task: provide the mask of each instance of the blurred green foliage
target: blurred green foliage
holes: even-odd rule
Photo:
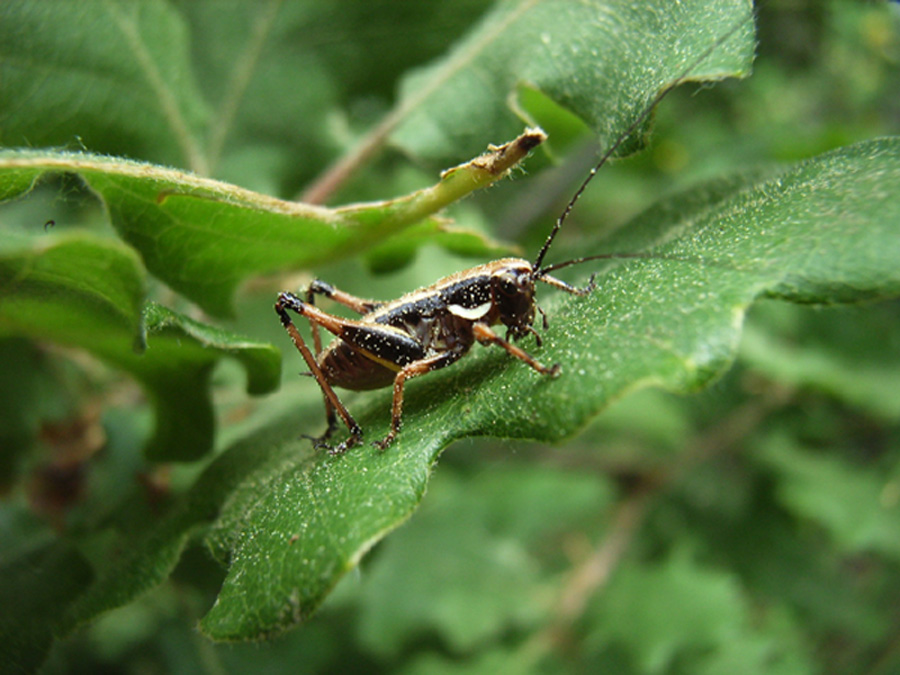
[[[4,283],[29,278],[67,290],[27,313],[7,311],[0,348],[0,466],[5,494],[0,517],[0,668],[27,673],[46,659],[45,672],[341,672],[892,673],[900,670],[900,313],[896,301],[835,307],[763,300],[750,309],[734,368],[700,393],[685,397],[645,388],[620,398],[576,438],[559,445],[464,438],[442,455],[420,509],[340,582],[313,618],[292,632],[260,644],[217,645],[196,629],[221,637],[235,626],[263,626],[248,592],[265,595],[270,577],[297,550],[324,565],[316,549],[370,536],[382,514],[393,528],[421,499],[432,461],[473,406],[492,400],[502,436],[554,437],[541,426],[567,416],[557,398],[531,413],[502,397],[535,387],[535,378],[495,376],[490,355],[472,356],[475,365],[409,389],[414,418],[434,440],[419,451],[392,448],[382,457],[366,446],[342,463],[314,462],[300,432],[317,433],[322,425],[320,394],[289,354],[281,392],[261,400],[247,395],[274,387],[272,345],[289,346],[271,309],[274,293],[310,278],[257,279],[243,288],[226,330],[211,327],[204,316],[147,272],[131,249],[114,238],[105,212],[79,181],[62,175],[0,210]],[[16,24],[17,2],[0,9],[0,85],[22,95],[0,105],[0,142],[7,146],[68,146],[182,167],[280,197],[293,198],[396,108],[408,71],[465,44],[498,6],[485,2],[148,2],[95,13],[47,3],[30,13],[34,25]],[[658,109],[648,151],[606,168],[572,214],[553,256],[596,244],[599,228],[615,229],[665,195],[732,174],[750,182],[793,162],[859,141],[897,133],[900,116],[900,16],[885,4],[837,0],[771,0],[759,7],[757,56],[750,79],[677,89]],[[585,124],[527,84],[519,91],[521,106],[551,132],[549,151],[526,164],[527,171],[452,210],[455,221],[533,252],[596,157],[597,141]],[[335,202],[393,197],[434,182],[434,173],[507,136],[484,138],[464,125],[458,134],[407,128],[341,183]],[[375,276],[364,259],[334,260],[314,273],[356,293],[387,299],[475,262],[424,245],[407,268]],[[176,415],[215,410],[216,457],[205,462],[153,463],[140,452],[159,433],[160,396]],[[35,79],[14,80],[22,54],[43,55],[50,73],[75,52],[74,77],[47,94]],[[376,438],[385,424],[385,396],[350,398]],[[136,336],[150,354],[180,359],[171,378],[120,345]],[[84,248],[46,271],[41,234]],[[556,325],[551,336],[568,350],[605,340]],[[155,115],[162,90],[182,103],[181,128]],[[859,263],[853,288],[831,288],[834,300],[864,297],[867,267]],[[199,456],[196,440],[178,448],[184,422],[167,431],[176,457]],[[597,315],[549,304],[576,327],[596,325]],[[516,128],[501,99],[485,126]],[[785,283],[768,293],[803,300],[803,284]],[[327,514],[301,514],[300,500],[312,498]],[[140,391],[122,371],[158,379]],[[837,242],[828,263],[856,249]],[[137,29],[149,52],[131,49]],[[668,321],[686,308],[662,306]],[[564,424],[578,428],[594,409]],[[345,567],[321,581],[329,590]],[[883,261],[897,248],[885,237]],[[364,552],[348,544],[345,561]],[[446,390],[464,393],[445,406]]]

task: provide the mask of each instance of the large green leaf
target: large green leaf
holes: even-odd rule
[[[243,338],[184,317],[152,302],[143,308],[145,272],[133,250],[120,243],[86,233],[19,237],[9,233],[0,248],[0,335],[28,337],[81,348],[132,374],[143,385],[156,409],[156,431],[147,448],[152,457],[174,459],[196,459],[212,449],[214,430],[213,411],[208,389],[212,367],[223,355],[231,355],[243,362],[248,374],[248,391],[261,394],[276,388],[280,374],[280,353],[271,345]]]
[[[434,459],[453,438],[475,434],[553,439],[571,434],[611,401],[634,388],[654,384],[677,390],[695,389],[726,368],[733,357],[745,309],[759,295],[774,295],[801,301],[846,302],[900,293],[900,253],[894,232],[900,211],[900,140],[885,139],[852,146],[809,161],[768,180],[736,180],[703,187],[646,212],[619,239],[671,257],[667,259],[619,261],[602,277],[600,289],[588,298],[557,298],[545,304],[553,322],[538,357],[565,364],[562,376],[549,381],[495,350],[477,350],[459,365],[410,384],[403,433],[387,452],[361,447],[339,458],[310,454],[308,443],[297,438],[299,433],[318,433],[322,419],[296,413],[282,416],[223,455],[196,485],[180,510],[130,548],[143,565],[131,558],[114,561],[73,612],[73,622],[84,621],[164,579],[192,531],[220,510],[211,545],[230,568],[218,600],[202,624],[206,632],[217,639],[251,639],[282,630],[310,615],[337,581],[378,540],[409,517],[423,495]],[[382,436],[388,425],[388,396],[375,395],[359,418],[370,439]],[[615,241],[593,247],[598,251],[623,245]]]
[[[558,380],[545,379],[497,350],[478,350],[460,364],[412,383],[408,388],[404,428],[395,444],[383,454],[364,446],[336,459],[322,454],[311,461],[301,457],[297,433],[318,433],[322,422],[283,421],[280,448],[297,447],[298,457],[250,476],[224,508],[213,542],[231,566],[218,600],[201,625],[208,634],[219,639],[244,639],[283,629],[314,611],[332,585],[378,540],[408,517],[421,499],[432,466],[441,449],[453,439],[473,434],[554,440],[573,434],[609,402],[638,387],[656,385],[679,391],[695,390],[723,371],[734,357],[744,313],[754,299],[766,295],[804,302],[852,302],[900,294],[900,244],[895,231],[900,218],[900,139],[882,139],[844,148],[803,163],[775,177],[735,188],[742,181],[698,188],[696,192],[649,211],[624,230],[623,241],[669,258],[617,261],[600,277],[600,288],[588,298],[556,297],[543,303],[552,322],[536,355],[547,363],[560,362],[564,369]],[[389,396],[375,396],[358,418],[371,441],[387,430]],[[585,247],[598,252],[621,247],[616,240]]]

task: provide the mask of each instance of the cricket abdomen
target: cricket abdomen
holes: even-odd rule
[[[327,381],[334,386],[357,391],[381,388],[392,384],[397,373],[405,366],[440,352],[466,353],[474,342],[470,321],[447,311],[440,311],[431,316],[423,316],[414,310],[403,314],[383,315],[373,322],[397,329],[388,334],[367,332],[363,329],[346,327],[340,338],[331,343],[321,354],[318,361]]]
[[[359,391],[376,389],[388,386],[393,382],[397,371],[389,368],[367,357],[359,351],[342,341],[336,341],[323,351],[319,358],[319,364],[328,383],[335,386],[350,390]]]

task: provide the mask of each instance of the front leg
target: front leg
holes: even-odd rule
[[[490,327],[483,323],[477,322],[473,325],[473,332],[476,339],[481,343],[486,345],[497,344],[506,350],[510,355],[523,361],[540,373],[554,377],[558,375],[561,369],[558,363],[550,367],[546,367],[522,349],[497,335]]]

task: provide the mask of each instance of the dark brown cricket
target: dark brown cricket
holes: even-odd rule
[[[560,372],[559,363],[548,368],[509,340],[517,340],[530,333],[536,336],[539,346],[540,337],[533,327],[537,308],[534,298],[535,281],[539,280],[579,296],[590,292],[594,284],[578,289],[539,271],[525,259],[509,258],[495,261],[443,278],[432,285],[409,293],[396,300],[384,303],[361,299],[340,291],[317,279],[308,287],[305,301],[290,292],[281,293],[275,306],[281,320],[323,391],[329,428],[316,445],[324,445],[337,424],[336,414],[341,416],[351,433],[350,438],[330,450],[339,453],[361,442],[361,429],[334,392],[333,387],[358,390],[382,388],[393,383],[392,424],[390,433],[375,445],[384,449],[394,440],[401,426],[404,384],[407,379],[448,366],[466,354],[476,341],[486,345],[496,344],[541,373],[554,376]],[[325,313],[314,305],[314,295],[323,295],[361,314],[360,320],[348,320]],[[311,322],[316,356],[311,353],[291,320],[287,309],[305,317]],[[323,350],[319,342],[318,325],[334,334],[337,338]],[[491,327],[500,324],[506,327],[506,338],[500,337]]]
[[[747,22],[745,18],[715,42],[675,80],[659,92],[630,125],[602,155],[560,215],[533,263],[517,258],[506,258],[488,263],[451,275],[390,302],[367,301],[339,290],[320,280],[311,282],[304,300],[289,291],[280,293],[274,308],[324,394],[328,428],[323,436],[314,440],[315,447],[326,447],[336,455],[362,442],[362,430],[334,391],[334,386],[357,391],[393,386],[391,430],[376,446],[385,450],[400,432],[405,381],[414,377],[451,365],[467,353],[474,343],[499,346],[540,373],[554,377],[560,373],[560,363],[547,367],[512,342],[531,334],[540,348],[541,340],[533,325],[539,309],[535,300],[535,282],[540,281],[575,295],[587,295],[596,287],[593,275],[585,288],[574,287],[549,275],[551,271],[593,260],[620,258],[688,259],[642,253],[606,254],[584,257],[544,266],[542,262],[567,216],[596,173],[647,118],[652,110],[670,91],[690,77],[691,72]],[[323,295],[357,312],[361,318],[352,321],[325,313],[314,305],[315,295]],[[307,318],[311,324],[315,353],[311,352],[288,314],[289,310]],[[350,431],[350,437],[334,447],[326,443],[336,428],[338,415]],[[320,325],[337,337],[323,350],[318,329]],[[492,327],[501,324],[506,327],[506,338],[500,337]]]

